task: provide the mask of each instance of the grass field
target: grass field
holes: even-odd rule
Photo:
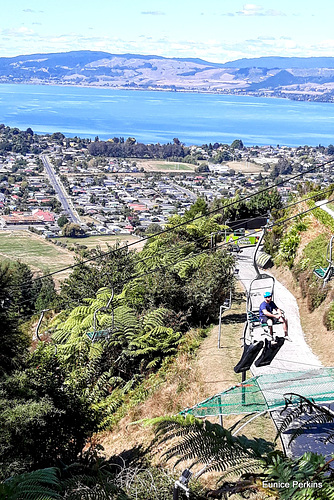
[[[137,160],[136,162],[138,168],[144,167],[145,172],[177,172],[182,171],[195,172],[196,165],[186,163],[172,162],[165,162],[162,160]]]
[[[104,235],[103,234],[96,236],[91,236],[84,238],[75,238],[63,237],[55,238],[55,240],[58,240],[70,246],[76,243],[87,246],[90,249],[92,249],[99,245],[103,251],[107,250],[107,244],[112,246],[118,241],[123,244],[130,244],[134,243],[131,247],[129,248],[138,250],[142,249],[143,243],[139,242],[140,238],[133,236],[129,234],[115,235]]]
[[[3,260],[7,259],[14,260],[18,260],[29,265],[33,271],[40,271],[44,273],[56,271],[74,263],[74,253],[61,249],[46,241],[41,237],[27,231],[17,231],[0,231],[0,258]],[[67,272],[57,275],[58,279],[62,279],[69,274]]]
[[[169,163],[160,163],[156,165],[159,170],[174,171],[191,171],[195,170],[188,165],[187,165],[180,163],[171,163],[167,162]]]

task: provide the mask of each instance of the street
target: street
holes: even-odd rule
[[[53,168],[46,155],[41,155],[42,162],[49,177],[51,183],[53,187],[57,194],[57,196],[68,216],[71,221],[75,223],[81,223],[79,218],[71,207],[69,202],[67,193],[62,188],[56,176]]]

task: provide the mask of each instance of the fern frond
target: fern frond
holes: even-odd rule
[[[255,445],[253,442],[251,447],[248,441],[235,437],[227,430],[216,424],[212,424],[207,421],[201,421],[188,416],[185,418],[178,416],[176,417],[165,417],[151,422],[155,427],[156,436],[154,442],[160,446],[171,441],[173,442],[162,455],[166,461],[177,458],[176,464],[185,461],[191,461],[191,467],[198,463],[207,464],[202,473],[215,470],[222,472],[230,469],[241,470],[254,470],[264,465],[264,460],[254,450]]]

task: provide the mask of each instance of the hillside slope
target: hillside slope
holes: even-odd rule
[[[221,64],[209,62],[195,58],[167,58],[155,55],[117,54],[95,51],[73,51],[71,52],[24,55],[8,58],[0,58],[0,83],[24,83],[97,86],[131,89],[175,90],[206,92],[241,93],[260,95],[268,93],[297,99],[320,100],[332,100],[332,93],[334,86],[334,58],[281,58],[275,57],[244,59]]]

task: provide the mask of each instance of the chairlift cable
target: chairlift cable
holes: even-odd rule
[[[113,250],[109,252],[106,252],[96,257],[94,257],[78,263],[42,276],[37,277],[32,280],[33,282],[39,280],[55,275],[70,269],[84,265],[85,263],[94,261],[97,259],[102,259],[106,256],[120,251],[134,244],[140,243],[142,241],[170,231],[177,228],[181,225],[187,224],[196,218],[186,221],[186,222],[168,229],[159,233],[157,233],[152,236],[147,237],[125,246]],[[318,193],[310,197],[300,200],[281,208],[276,210],[285,210],[290,208],[298,204],[318,197],[320,193]],[[31,286],[31,282],[27,282],[20,285],[9,285],[8,288],[16,288],[21,289],[25,286]],[[208,235],[202,237],[195,240],[189,241],[182,243],[182,246],[200,241],[208,237]],[[146,257],[137,261],[137,264],[155,256],[159,253],[155,253],[154,255]],[[322,191],[322,195],[334,191],[330,187],[328,190]],[[246,219],[248,221],[256,220],[262,216],[257,216],[253,218]],[[238,200],[237,202],[233,202],[231,205],[238,203],[243,200]],[[240,219],[232,222],[244,221],[245,219]],[[314,210],[320,206],[316,206],[309,210]],[[248,233],[248,236],[251,236],[257,233]],[[171,252],[173,250],[169,249],[163,253]],[[291,219],[285,219],[283,222],[289,221]],[[221,207],[219,210],[226,208],[227,207]],[[238,241],[238,237],[234,242]],[[239,237],[243,239],[243,236]],[[298,214],[303,215],[304,213]],[[197,218],[201,218],[201,216]],[[295,216],[291,217],[294,218]]]

